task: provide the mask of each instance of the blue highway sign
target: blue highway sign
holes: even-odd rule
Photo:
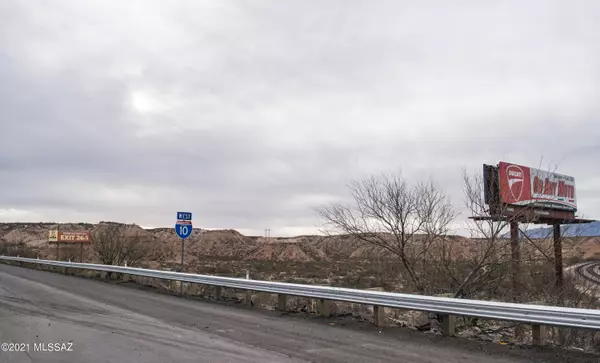
[[[192,231],[193,230],[191,221],[185,220],[178,220],[176,225],[175,226],[175,230],[178,237],[183,239],[187,238],[191,235]]]
[[[191,221],[192,219],[192,213],[188,212],[177,212],[177,220],[182,220]]]

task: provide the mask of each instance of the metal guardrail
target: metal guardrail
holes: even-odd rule
[[[445,315],[454,315],[478,317],[488,319],[554,326],[594,329],[600,330],[600,310],[561,307],[500,302],[449,298],[398,293],[359,290],[355,289],[276,282],[184,273],[107,265],[69,262],[6,256],[0,256],[0,260],[52,266],[110,272],[147,277],[255,291],[279,294],[348,302],[437,313]]]

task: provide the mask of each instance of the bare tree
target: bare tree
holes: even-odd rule
[[[470,175],[463,169],[463,186],[465,206],[471,218],[467,221],[466,228],[470,234],[471,239],[476,243],[475,247],[469,250],[462,258],[467,267],[468,274],[464,277],[457,271],[449,268],[450,264],[444,260],[442,266],[447,266],[446,271],[458,284],[454,293],[455,297],[468,296],[480,286],[498,282],[498,279],[503,279],[503,273],[498,273],[499,268],[504,270],[504,265],[508,262],[510,241],[504,237],[508,230],[511,220],[510,218],[491,219],[496,214],[503,215],[502,211],[491,211],[490,206],[486,205],[484,197],[484,180],[480,174]],[[499,208],[506,208],[506,206],[499,206]]]
[[[447,234],[456,214],[448,198],[432,180],[411,185],[398,173],[390,173],[364,180],[350,182],[349,187],[354,203],[346,204],[337,203],[319,208],[317,212],[333,230],[352,236],[366,245],[382,249],[399,259],[414,289],[419,292],[426,292],[427,284],[419,273],[418,266],[435,240]]]
[[[33,258],[37,256],[39,248],[34,248],[27,244],[26,238],[22,237],[14,241],[10,242],[1,237],[0,242],[0,253],[5,254],[11,256],[16,256]]]
[[[92,242],[94,253],[99,260],[104,264],[111,265],[122,265],[126,263],[129,266],[134,266],[140,263],[148,253],[144,242],[142,236],[138,235],[132,235],[128,234],[128,226],[114,223],[107,223],[100,226],[92,233]]]

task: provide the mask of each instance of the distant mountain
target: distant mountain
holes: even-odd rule
[[[584,224],[561,225],[561,235],[565,237],[593,237],[600,236],[600,221]],[[530,238],[543,238],[552,237],[552,227],[544,227],[527,230],[525,234]],[[507,234],[506,236],[507,238],[511,235]]]

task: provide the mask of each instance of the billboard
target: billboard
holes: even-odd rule
[[[499,171],[499,188],[500,202],[506,204],[539,208],[554,209],[569,211],[577,211],[575,179],[569,176],[504,162],[500,162],[498,167]]]
[[[49,239],[48,237],[49,242],[72,243],[91,243],[91,237],[89,232],[66,232],[54,230],[50,230],[49,233]]]
[[[48,241],[51,242],[58,242],[58,231],[56,230],[50,230],[49,232],[49,236]]]

